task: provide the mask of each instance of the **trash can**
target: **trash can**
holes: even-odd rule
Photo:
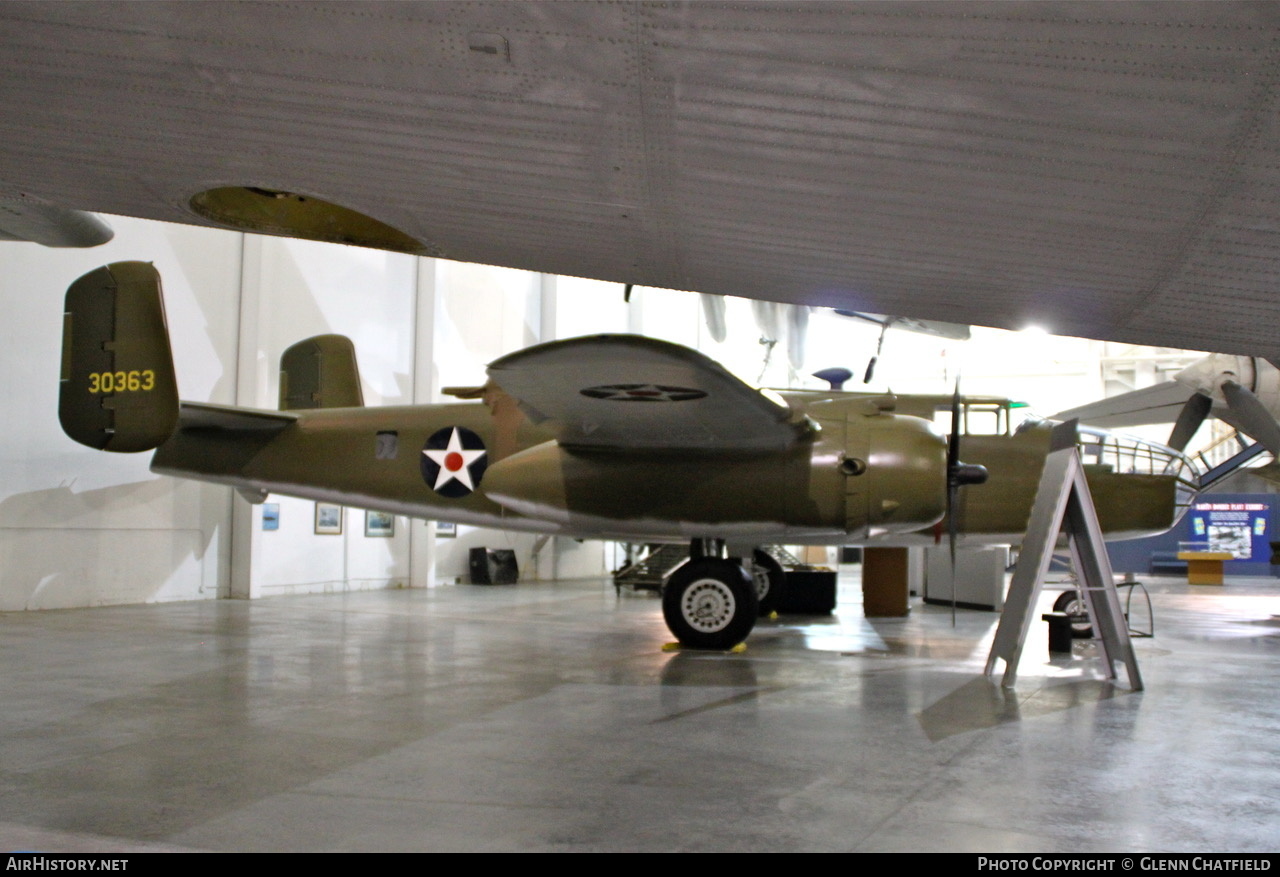
[[[1043,614],[1041,618],[1048,623],[1048,630],[1049,636],[1048,649],[1051,655],[1065,653],[1069,655],[1072,651],[1073,634],[1072,629],[1072,616],[1065,612],[1056,611]]]

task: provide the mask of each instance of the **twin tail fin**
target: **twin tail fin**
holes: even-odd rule
[[[171,436],[178,424],[179,400],[158,272],[151,263],[117,262],[85,274],[70,285],[65,298],[59,416],[63,430],[73,440],[93,448],[117,452],[138,452],[156,448]]]

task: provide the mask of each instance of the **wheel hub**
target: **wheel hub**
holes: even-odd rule
[[[751,563],[751,573],[753,581],[755,585],[758,597],[762,600],[767,596],[770,586],[769,570],[760,564]]]
[[[693,627],[700,631],[709,633],[721,630],[733,619],[736,605],[732,592],[725,584],[713,579],[703,579],[690,586],[684,595],[682,602],[682,610],[685,620]]]

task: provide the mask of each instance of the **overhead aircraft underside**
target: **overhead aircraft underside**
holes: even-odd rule
[[[1016,329],[1034,323],[1056,333],[1280,358],[1274,303],[1280,252],[1280,198],[1276,198],[1280,6],[1269,3],[385,3],[8,3],[0,4],[0,200],[28,231],[61,215],[68,235],[84,210],[322,239],[551,273]]]

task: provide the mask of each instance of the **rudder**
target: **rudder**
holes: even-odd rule
[[[59,418],[64,432],[72,439],[93,448],[117,452],[138,452],[155,448],[171,436],[178,422],[179,401],[159,277],[152,263],[119,261],[85,274],[70,285],[65,298]]]

